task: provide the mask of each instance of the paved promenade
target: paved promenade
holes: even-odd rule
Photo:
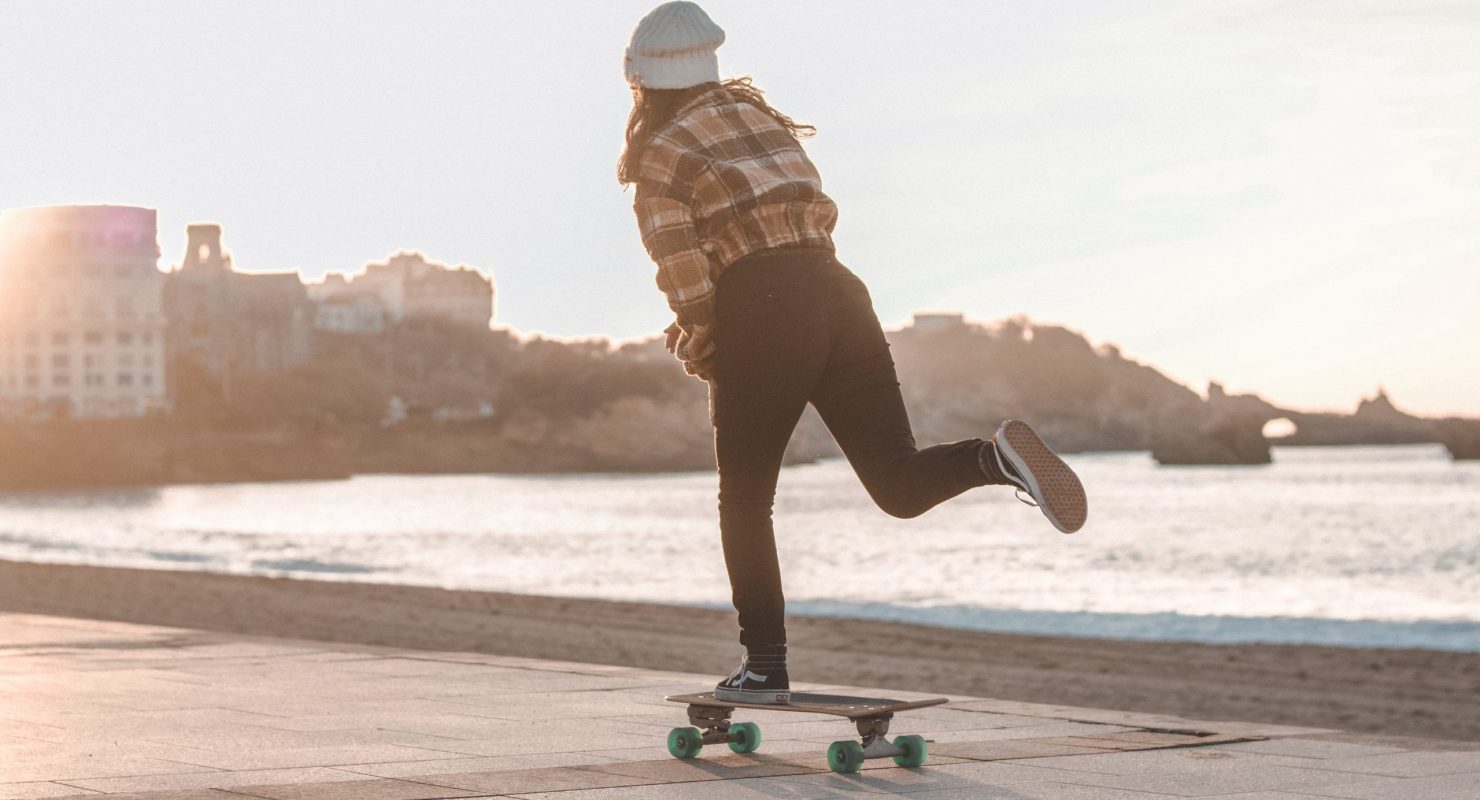
[[[886,794],[929,800],[964,798],[1099,800],[1153,800],[1184,796],[1255,800],[1480,798],[1480,745],[1354,736],[1323,730],[1209,721],[958,697],[950,705],[900,714],[891,733],[918,733],[930,740],[930,763],[919,769],[898,769],[887,759],[869,761],[858,775],[832,775],[824,762],[827,743],[853,734],[847,720],[791,713],[737,711],[735,718],[761,723],[761,751],[743,756],[712,746],[691,762],[672,759],[665,749],[666,731],[686,722],[683,707],[662,701],[664,694],[693,691],[714,677],[583,664],[272,639],[47,616],[0,614],[0,799],[69,797],[324,800],[409,800],[487,797],[611,800],[634,798],[875,798]],[[868,694],[868,687],[807,685],[808,689]]]

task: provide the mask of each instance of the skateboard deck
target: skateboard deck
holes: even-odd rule
[[[859,741],[845,740],[833,742],[828,751],[829,766],[838,773],[855,773],[866,759],[892,757],[898,766],[914,767],[924,764],[927,752],[926,740],[919,736],[897,736],[892,741],[886,737],[893,714],[898,712],[945,704],[948,698],[933,698],[915,701],[799,692],[791,693],[790,702],[785,704],[749,703],[716,699],[711,692],[667,696],[665,700],[687,705],[690,727],[675,728],[669,733],[668,750],[677,758],[692,758],[704,745],[725,743],[736,753],[751,753],[760,746],[760,729],[754,722],[730,722],[734,709],[747,709],[811,713],[843,717],[855,723],[859,736]]]
[[[711,692],[701,693],[669,696],[664,699],[671,702],[722,708],[740,708],[826,714],[851,718],[896,712],[944,704],[948,702],[948,698],[936,698],[914,701],[906,701],[884,698],[872,698],[799,692],[791,693],[791,701],[786,704],[760,704],[717,700]]]

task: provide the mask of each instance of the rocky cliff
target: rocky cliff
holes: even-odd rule
[[[196,481],[331,477],[361,472],[518,472],[707,470],[714,468],[706,385],[684,375],[657,338],[615,346],[604,340],[562,341],[422,323],[395,327],[378,336],[326,337],[312,362],[286,372],[234,374],[228,386],[183,360],[176,371],[176,411],[172,417],[129,421],[65,421],[0,427],[0,488],[40,488]],[[1437,423],[1402,412],[1383,392],[1362,402],[1352,415],[1289,410],[1253,395],[1231,395],[1213,383],[1206,398],[1109,345],[1095,346],[1074,330],[1017,317],[982,326],[952,319],[887,334],[917,439],[921,444],[989,436],[1004,418],[1028,419],[1058,451],[1149,450],[1164,464],[1260,464],[1271,460],[1264,425],[1285,418],[1295,429],[1274,444],[1380,444],[1444,440],[1456,458],[1475,458],[1480,420],[1456,420]],[[788,463],[840,455],[824,425],[809,409],[786,452]]]

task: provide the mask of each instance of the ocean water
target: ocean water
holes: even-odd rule
[[[777,531],[789,604],[792,612],[908,621],[973,629],[1170,640],[1295,642],[1480,651],[1480,463],[1455,463],[1437,446],[1349,448],[1277,448],[1273,465],[1254,467],[1158,467],[1143,452],[1071,456],[1090,493],[1090,522],[1082,532],[1066,537],[1000,486],[974,490],[914,520],[894,520],[874,508],[844,461],[785,468],[777,502]],[[348,481],[179,486],[123,491],[0,494],[0,558],[24,561],[132,566],[408,584],[727,607],[729,596],[716,528],[716,482],[712,473],[633,476],[361,476]]]

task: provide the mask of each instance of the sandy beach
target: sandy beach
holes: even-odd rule
[[[1274,645],[1210,645],[996,634],[873,621],[796,617],[790,623],[794,681],[862,684],[905,690],[982,695],[1004,699],[1172,714],[1190,718],[1258,721],[1437,739],[1480,741],[1480,653]],[[194,572],[51,565],[0,561],[0,610],[52,614],[296,638],[497,654],[713,673],[728,671],[737,657],[732,613],[708,609],[372,584],[219,575]]]

